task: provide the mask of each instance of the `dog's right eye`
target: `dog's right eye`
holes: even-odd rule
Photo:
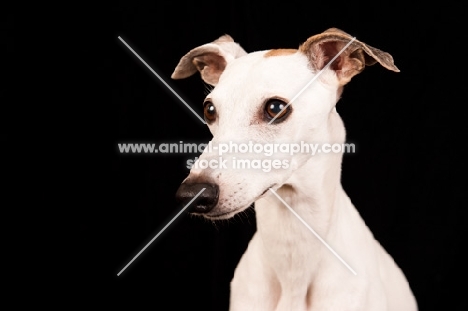
[[[276,98],[271,98],[273,99],[268,100],[265,105],[265,115],[267,120],[272,120],[273,118],[276,122],[280,122],[283,120],[289,115],[291,111],[291,107],[285,102],[281,100]]]
[[[216,117],[216,110],[212,102],[208,101],[205,101],[204,104],[204,117],[206,122],[209,123],[215,121]]]

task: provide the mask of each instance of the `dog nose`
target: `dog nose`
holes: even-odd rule
[[[213,209],[216,205],[218,201],[219,195],[219,189],[218,185],[214,184],[206,183],[182,183],[176,193],[176,197],[177,201],[185,205],[189,203],[204,187],[205,189],[196,199],[192,204],[193,207],[188,209],[193,213],[207,213]]]

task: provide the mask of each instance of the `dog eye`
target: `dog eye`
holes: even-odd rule
[[[265,115],[268,120],[275,118],[274,122],[279,121],[285,119],[286,116],[290,114],[291,108],[291,107],[287,105],[284,101],[277,99],[269,99],[265,105]],[[285,109],[283,108],[288,107]]]
[[[206,122],[209,123],[213,122],[216,118],[216,110],[214,106],[211,101],[208,101],[204,102],[204,117]]]

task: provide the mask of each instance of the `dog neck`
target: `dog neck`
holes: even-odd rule
[[[312,158],[305,164],[301,168],[297,169],[284,185],[275,191],[285,202],[319,234],[326,235],[335,222],[334,220],[337,216],[341,202],[342,196],[345,195],[340,182],[341,168],[341,155],[318,155]],[[279,228],[288,222],[287,226],[297,226],[297,230],[303,233],[305,228],[284,204],[275,195],[271,194],[256,202],[256,207],[259,231],[262,235],[263,224],[268,223],[274,227]],[[271,236],[272,232],[263,232]],[[275,225],[271,222],[279,222]],[[274,230],[278,234],[282,234],[278,231]],[[272,215],[276,213],[281,215]]]
[[[337,207],[344,204],[336,201],[342,197],[348,198],[341,187],[341,166],[343,153],[318,153],[309,157],[305,164],[297,168],[285,183],[277,190],[277,194],[310,225],[314,224],[318,233],[326,234],[330,226],[334,222],[333,218],[336,217]],[[257,201],[256,206],[259,206],[259,223],[270,220],[284,220],[286,216],[296,217],[272,193],[269,196]],[[345,129],[342,121],[335,108],[330,112],[328,120],[323,124],[321,136],[323,140],[322,142],[335,143],[343,143],[345,140]],[[272,205],[277,207],[279,213],[287,213],[282,217],[275,217],[271,218],[262,214],[263,206],[267,206],[271,207]],[[268,208],[268,213],[272,213],[271,208]],[[298,221],[290,219],[293,224]],[[265,221],[262,216],[266,217]]]
[[[313,155],[306,163],[296,170],[283,186],[275,191],[324,241],[332,241],[342,228],[350,226],[346,221],[355,221],[351,207],[352,205],[341,185],[341,168],[342,154],[330,154]],[[272,269],[277,272],[280,283],[285,284],[297,284],[294,279],[302,278],[304,271],[297,271],[294,267],[303,266],[304,261],[308,261],[309,277],[320,270],[320,259],[324,256],[329,256],[328,251],[322,244],[304,225],[276,196],[272,193],[256,201],[255,205],[257,221],[257,233],[264,246],[262,251],[266,261],[270,261]],[[337,131],[329,138],[344,141],[344,126],[341,131]],[[336,130],[336,122],[342,122],[336,113],[337,120],[331,121]],[[306,280],[303,284],[310,283]]]

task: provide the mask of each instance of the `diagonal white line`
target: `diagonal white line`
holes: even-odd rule
[[[206,188],[202,188],[198,194],[188,203],[187,204],[178,214],[169,221],[163,229],[159,231],[157,235],[137,254],[117,275],[118,276],[137,258],[152,242],[162,234],[177,217],[194,201]]]
[[[174,95],[195,115],[203,124],[207,124],[189,105],[185,102],[185,100],[180,97],[160,76],[142,59],[120,36],[118,38],[122,41],[125,46],[145,65]]]
[[[356,38],[357,37],[353,37],[351,41],[346,44],[340,51],[337,55],[330,60],[325,67],[324,67],[300,90],[278,114],[267,124],[271,124],[277,117],[281,115],[281,114],[288,106],[292,104],[292,102],[298,98],[317,78],[321,75],[324,70],[328,69],[328,68],[336,59],[339,55],[343,53],[346,49]]]
[[[306,227],[308,229],[318,238],[320,242],[326,246],[330,251],[336,257],[355,275],[357,275],[357,273],[339,256],[315,231],[287,204],[272,188],[269,188],[270,191],[288,208],[292,214],[296,216]]]

